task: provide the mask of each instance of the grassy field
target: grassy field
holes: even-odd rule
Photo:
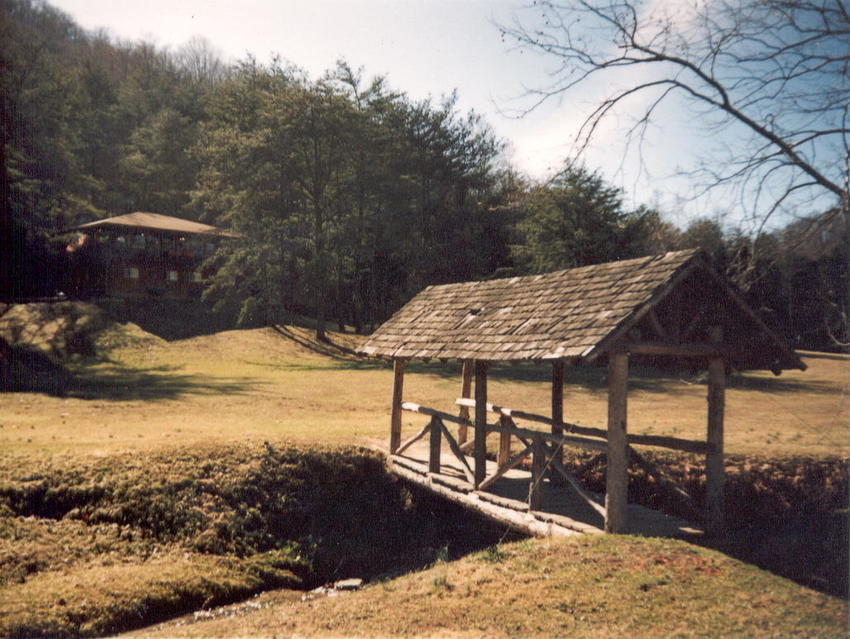
[[[97,636],[197,608],[209,609],[274,586],[305,587],[355,573],[373,580],[367,590],[345,597],[303,601],[289,590],[265,594],[233,613],[208,613],[149,631],[158,636],[300,635],[307,636],[512,636],[606,636],[629,633],[638,636],[842,636],[847,629],[846,601],[813,591],[714,551],[671,541],[612,538],[504,544],[455,561],[470,550],[498,543],[505,535],[385,478],[375,455],[351,448],[385,443],[392,375],[388,364],[354,357],[355,335],[333,333],[330,344],[317,343],[306,329],[290,327],[230,331],[168,342],[133,326],[93,320],[90,308],[74,317],[39,323],[24,314],[24,325],[40,329],[21,337],[61,360],[73,374],[49,391],[0,393],[0,635]],[[729,380],[726,429],[731,493],[756,516],[769,511],[780,521],[810,502],[846,503],[846,458],[850,451],[850,357],[804,352],[807,371],[782,374],[737,374]],[[706,385],[696,377],[663,376],[638,369],[630,380],[629,431],[704,438]],[[493,369],[490,394],[494,403],[548,413],[548,368],[519,366]],[[460,384],[458,364],[413,364],[405,382],[405,399],[452,412]],[[568,368],[565,415],[569,421],[605,427],[604,370]],[[744,527],[740,530],[771,554],[794,553],[808,562],[799,544],[817,540],[816,552],[843,563],[846,557],[817,518],[801,540],[797,529],[762,540]],[[700,474],[699,461],[682,457],[669,466],[684,484]],[[408,432],[422,421],[418,416],[404,416]],[[847,511],[834,520],[845,538]],[[423,571],[396,578],[398,572],[430,566]]]
[[[388,438],[388,412],[392,375],[388,363],[356,358],[349,352],[358,339],[351,335],[332,335],[332,345],[317,344],[305,328],[263,328],[225,332],[172,342],[134,334],[107,337],[119,344],[130,340],[130,346],[111,348],[107,360],[84,359],[70,363],[77,377],[63,396],[29,393],[0,395],[0,445],[6,454],[106,453],[207,441],[239,441],[269,438],[312,444],[368,444]],[[850,450],[850,357],[803,352],[808,371],[788,371],[778,378],[768,373],[737,374],[730,379],[726,413],[726,448],[729,453],[775,455],[847,455]],[[644,434],[666,434],[699,439],[705,438],[706,386],[697,378],[666,376],[635,370],[630,384],[629,431]],[[494,367],[489,392],[493,402],[509,407],[548,413],[547,366]],[[458,364],[413,364],[405,382],[405,399],[453,412],[461,384]],[[603,369],[568,369],[564,419],[591,426],[605,426],[606,400]],[[419,423],[418,416],[405,416],[406,424]]]
[[[348,595],[303,600],[276,593],[255,599],[250,614],[221,610],[206,619],[186,618],[132,634],[139,637],[285,636],[290,637],[575,637],[580,638],[639,637],[839,637],[847,627],[843,603],[824,595],[809,591],[719,554],[674,541],[600,536],[556,540],[526,540],[481,551],[454,562],[438,563],[426,570],[373,584],[362,591]]]

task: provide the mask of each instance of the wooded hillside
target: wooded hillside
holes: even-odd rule
[[[141,42],[117,42],[104,33],[87,32],[49,4],[33,0],[9,0],[0,6],[2,145],[0,168],[2,202],[0,300],[49,295],[66,289],[65,246],[71,237],[61,231],[84,222],[134,211],[150,211],[218,225],[240,233],[240,240],[223,244],[208,266],[215,267],[205,297],[244,326],[271,323],[297,313],[316,316],[320,333],[327,319],[366,330],[385,319],[425,285],[551,270],[700,245],[729,273],[764,317],[797,347],[832,350],[847,342],[847,264],[840,251],[848,232],[839,216],[828,212],[754,240],[712,220],[698,220],[681,230],[666,220],[663,211],[625,206],[622,194],[590,169],[573,168],[542,184],[519,175],[502,153],[504,144],[478,115],[460,111],[455,95],[418,101],[343,61],[317,79],[280,60],[264,64],[250,58],[231,64],[219,59],[212,44],[197,39],[172,52]]]

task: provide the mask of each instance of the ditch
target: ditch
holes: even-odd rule
[[[383,580],[516,538],[502,527],[388,475],[379,454],[361,448],[306,449],[267,443],[260,445],[209,446],[96,458],[0,459],[0,636],[96,636],[147,625],[190,611],[234,602],[271,588],[309,589],[344,579]],[[847,596],[847,460],[765,460],[731,457],[727,461],[727,539],[713,547],[807,585],[840,596]],[[630,476],[630,500],[696,520],[703,489],[699,461],[693,457],[657,454],[652,461],[695,498],[689,505],[663,493],[650,477],[636,470]],[[604,480],[604,456],[576,453],[566,461],[590,490],[600,490]],[[24,592],[32,607],[28,614],[16,613],[9,601]]]
[[[307,590],[346,578],[384,579],[517,538],[488,520],[473,516],[459,507],[393,478],[385,470],[381,456],[365,449],[307,450],[265,444],[261,446],[232,446],[87,460],[83,463],[38,462],[0,470],[0,499],[0,581],[2,588],[31,588],[28,597],[43,600],[41,613],[12,618],[4,613],[0,596],[0,636],[96,636],[151,624],[183,613],[237,601],[265,589],[281,587]],[[122,600],[105,585],[102,599],[87,593],[85,608],[72,605],[83,594],[73,586],[66,594],[51,586],[32,590],[53,573],[79,585],[105,566],[112,568],[122,564],[126,580],[138,579],[138,588],[126,590]],[[153,589],[146,568],[159,557],[190,558],[185,570],[160,574]],[[197,587],[186,586],[194,576],[193,560],[202,568],[210,557],[221,558],[227,568],[220,578],[203,578]]]

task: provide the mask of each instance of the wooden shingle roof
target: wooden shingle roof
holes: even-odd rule
[[[686,250],[647,257],[576,268],[538,275],[444,285],[428,286],[374,332],[359,350],[362,354],[396,358],[439,359],[473,359],[491,361],[514,361],[564,359],[576,361],[594,359],[665,297],[695,269],[710,267],[698,250]],[[760,336],[762,352],[766,343],[773,351],[754,368],[801,368],[800,360],[747,308],[743,321],[756,324],[755,331],[766,333]],[[737,297],[728,303],[740,307],[744,303]],[[718,306],[716,297],[706,302]]]
[[[160,214],[144,212],[137,212],[94,221],[74,227],[68,230],[84,231],[89,229],[108,228],[116,228],[126,230],[142,230],[166,232],[176,234],[193,234],[228,237],[235,237],[235,234],[226,231],[213,226],[175,217]]]

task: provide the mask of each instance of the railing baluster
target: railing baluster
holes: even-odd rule
[[[441,422],[442,433],[452,452],[461,464],[461,469],[470,484],[474,484],[474,473],[472,469],[463,454],[463,453],[447,427]]]
[[[545,453],[542,440],[539,436],[535,436],[533,440],[533,445],[531,475],[531,480],[529,488],[528,504],[530,510],[540,510],[542,503],[542,485],[544,473],[545,459]]]
[[[494,483],[505,474],[519,464],[526,457],[532,453],[532,446],[528,445],[521,451],[517,453],[510,458],[502,465],[500,465],[496,472],[479,485],[479,490],[484,490]]]
[[[395,452],[396,455],[400,455],[408,448],[414,443],[424,436],[428,432],[430,428],[430,422],[424,427],[415,435],[402,443]]]
[[[510,417],[503,414],[500,418],[500,425],[504,430],[500,432],[499,447],[497,459],[497,465],[500,466],[504,465],[510,457],[511,437],[511,433],[507,430],[515,427],[515,425]]]
[[[437,415],[431,417],[430,426],[430,443],[429,466],[429,472],[434,473],[439,473],[441,465],[441,441],[443,425],[440,419]]]

